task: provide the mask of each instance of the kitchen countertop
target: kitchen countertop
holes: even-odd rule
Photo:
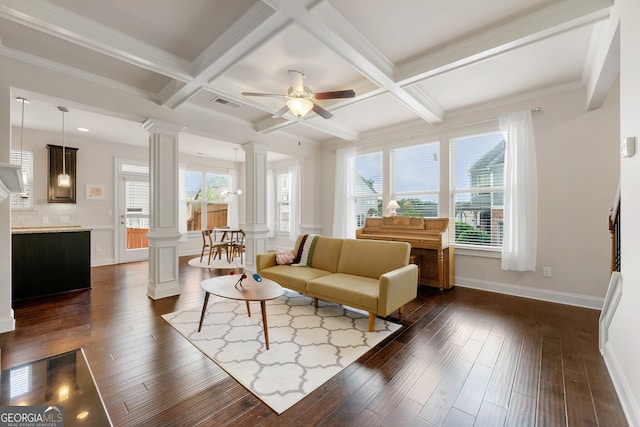
[[[83,231],[89,231],[92,229],[76,225],[68,225],[64,226],[22,226],[12,227],[11,232],[14,234],[24,234],[47,233],[72,232]]]

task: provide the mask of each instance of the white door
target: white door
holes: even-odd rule
[[[146,235],[149,230],[149,181],[148,176],[125,175],[121,174],[119,178],[119,205],[118,209],[119,213],[118,229],[119,263],[138,261],[148,259],[148,242]]]

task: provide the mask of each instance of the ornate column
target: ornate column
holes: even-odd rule
[[[255,267],[255,258],[257,254],[266,252],[268,231],[266,214],[267,210],[267,190],[266,186],[267,178],[267,157],[268,147],[265,145],[253,143],[242,144],[245,155],[245,203],[246,207],[245,218],[245,223],[240,226],[245,232],[245,265],[250,271],[254,271]]]
[[[180,294],[180,286],[178,280],[178,248],[181,235],[179,231],[179,217],[178,213],[179,199],[178,136],[183,127],[156,119],[149,119],[142,125],[149,133],[150,193],[150,230],[147,236],[149,243],[149,280],[146,294],[153,299],[157,299]]]

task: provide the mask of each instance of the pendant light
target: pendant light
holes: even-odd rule
[[[17,97],[16,100],[22,104],[21,110],[21,122],[20,145],[20,165],[23,184],[26,188],[28,181],[28,170],[24,169],[23,162],[24,157],[23,150],[23,144],[24,122],[24,113],[25,105],[31,102],[23,97]],[[26,192],[21,193],[21,197],[28,197],[28,192],[24,191]]]
[[[68,108],[61,106],[57,106],[58,110],[62,112],[62,140],[63,144],[62,151],[62,173],[58,175],[58,187],[70,187],[70,176],[66,172],[66,167],[65,163],[66,158],[65,147],[65,131],[64,116],[67,111],[68,113]]]

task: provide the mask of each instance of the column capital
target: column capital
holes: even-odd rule
[[[180,132],[185,129],[185,127],[171,122],[160,119],[152,118],[148,118],[142,125],[143,128],[149,132],[161,131],[162,130],[168,131],[174,133]]]
[[[246,152],[266,152],[270,151],[270,146],[264,144],[252,142],[246,142],[248,143],[241,144],[241,148]]]

